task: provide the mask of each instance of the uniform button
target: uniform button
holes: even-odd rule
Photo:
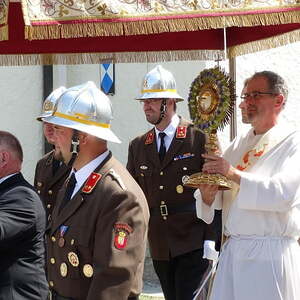
[[[139,174],[143,177],[144,177],[144,174],[143,173]]]
[[[48,193],[50,195],[54,194],[53,193],[52,190],[49,190]]]
[[[53,281],[49,281],[50,288],[51,287],[55,286],[54,285]]]
[[[42,192],[39,190],[36,192],[39,194]]]
[[[187,169],[187,167],[183,167],[183,170],[186,171]]]
[[[162,170],[160,173],[161,177],[164,173]]]
[[[73,245],[74,245],[75,241],[76,240],[72,239],[71,240],[70,244]]]
[[[39,181],[37,184],[38,187],[41,187],[42,185],[41,181],[40,183]]]
[[[164,189],[164,186],[159,186],[159,189],[162,190]]]
[[[50,262],[51,264],[55,264],[55,258],[50,258]]]
[[[47,209],[50,209],[51,208],[51,204],[47,204]]]
[[[53,235],[51,238],[52,242],[55,242],[56,240],[56,239]]]

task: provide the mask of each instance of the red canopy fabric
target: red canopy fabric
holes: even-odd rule
[[[224,43],[224,28],[169,32],[165,32],[153,34],[144,34],[113,36],[82,37],[76,38],[65,38],[41,40],[31,40],[25,39],[24,30],[25,26],[22,13],[21,4],[17,2],[13,2],[9,4],[8,25],[8,41],[0,41],[0,65],[52,64],[59,63],[91,63],[113,59],[117,62],[130,62],[149,61],[179,59],[215,59],[223,56],[224,45],[231,49],[233,47],[239,45],[246,45],[246,53],[250,48],[248,42],[262,42],[271,37],[277,37],[274,41],[270,43],[270,47],[278,46],[285,43],[300,40],[300,23],[291,23],[274,25],[234,27],[234,26],[226,28],[226,43]],[[294,7],[294,11],[300,14],[300,5]],[[236,52],[232,52],[234,56],[240,54],[244,51]],[[263,44],[262,48],[269,47]]]

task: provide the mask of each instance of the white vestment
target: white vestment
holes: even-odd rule
[[[197,202],[197,215],[207,223],[212,221],[215,208],[223,208],[223,199],[226,213],[223,217],[224,234],[229,237],[222,250],[210,300],[300,300],[300,248],[297,242],[300,234],[300,132],[295,132],[290,134],[279,126],[274,126],[267,134],[260,136],[255,136],[252,129],[244,136],[236,138],[223,155],[234,166],[245,167],[245,171],[241,172],[241,181],[234,194],[232,191],[220,192],[211,208],[203,203],[199,191],[194,192]],[[264,152],[251,160],[250,153],[259,154],[261,148],[266,148]],[[230,202],[227,197],[230,193],[234,195]],[[225,200],[230,204],[226,209]],[[256,152],[251,150],[256,148]]]

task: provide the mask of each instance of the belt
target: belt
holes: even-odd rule
[[[194,212],[196,211],[196,205],[194,200],[194,202],[181,204],[175,205],[166,205],[164,201],[162,201],[160,206],[158,207],[154,207],[150,208],[150,215],[153,216],[162,216],[165,220],[168,215],[172,215],[181,213]]]
[[[54,291],[52,289],[50,292],[49,300],[73,300],[72,298],[61,296]]]

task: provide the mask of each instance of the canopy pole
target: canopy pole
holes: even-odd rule
[[[237,133],[237,116],[236,118],[237,109],[236,105],[237,105],[236,101],[235,101],[233,109],[233,113],[231,118],[230,121],[230,141],[231,141],[236,137]],[[233,58],[229,58],[229,74],[235,85],[235,90],[236,88],[236,59],[234,56]]]

